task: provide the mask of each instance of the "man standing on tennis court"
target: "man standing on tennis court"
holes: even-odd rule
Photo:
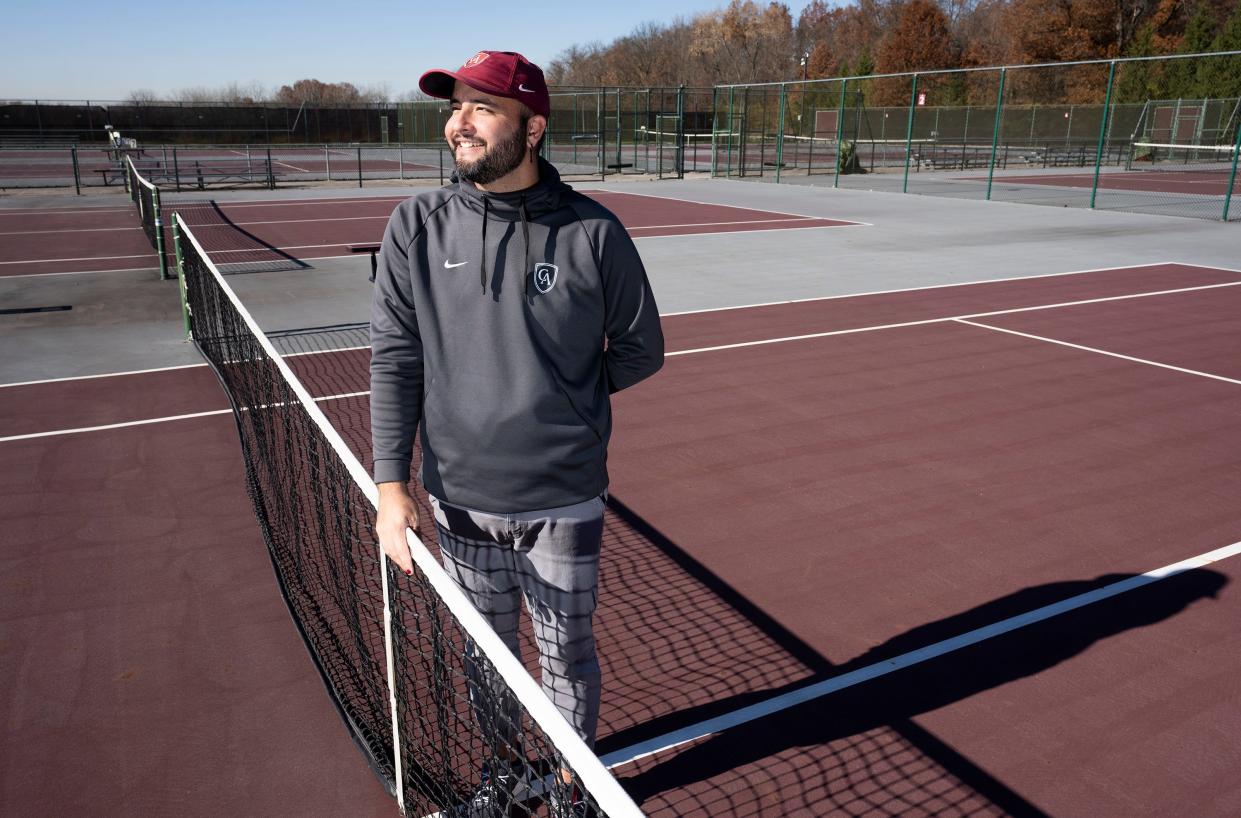
[[[555,168],[539,157],[551,106],[542,71],[515,52],[481,51],[455,72],[433,69],[422,76],[419,88],[433,97],[450,99],[452,112],[444,131],[457,168],[451,185],[405,201],[395,210],[384,237],[372,309],[371,408],[375,478],[380,494],[376,530],[387,557],[408,574],[412,566],[404,532],[420,523],[407,486],[415,431],[420,429],[423,455],[421,479],[431,499],[445,567],[515,654],[522,597],[531,613],[546,693],[589,745],[595,740],[601,681],[591,622],[596,603],[611,420],[610,395],[655,373],[663,363],[663,339],[655,302],[637,250],[619,221],[603,207],[561,182]],[[520,797],[528,773],[520,758],[496,758],[466,814],[501,814]],[[583,805],[553,803],[554,812],[575,815]]]

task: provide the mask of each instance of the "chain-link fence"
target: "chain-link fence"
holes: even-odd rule
[[[1241,52],[922,72],[708,88],[554,88],[544,154],[569,180],[631,174],[681,179],[686,173],[849,188],[1240,220],[1241,208],[1234,208],[1241,120]],[[120,156],[98,144],[106,126],[138,142],[136,160],[154,175],[179,183],[187,168],[195,180],[228,182],[243,158],[252,165],[256,151],[272,152],[270,181],[442,179],[451,169],[442,132],[451,110],[443,100],[336,107],[258,105],[14,104],[0,107],[0,186],[112,184]]]
[[[1209,54],[926,72],[716,88],[713,175],[850,188],[1232,220],[1241,220],[1241,209],[1231,205],[1241,185],[1237,172],[1241,127],[1241,51]]]

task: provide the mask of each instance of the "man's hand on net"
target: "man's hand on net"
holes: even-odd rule
[[[396,482],[378,483],[379,498],[375,529],[384,553],[407,575],[411,575],[413,568],[412,559],[406,537],[406,529],[412,529],[420,536],[418,511],[413,499],[404,483]]]

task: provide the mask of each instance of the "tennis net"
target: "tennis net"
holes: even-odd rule
[[[240,436],[248,489],[283,595],[334,702],[366,758],[409,816],[558,816],[570,802],[589,810],[566,815],[641,816],[641,812],[446,574],[427,547],[409,533],[415,565],[413,578],[391,569],[381,553],[372,529],[377,487],[294,372],[247,311],[178,213],[172,226],[194,342],[215,371],[229,397]],[[498,805],[479,802],[474,797],[485,775],[502,790]]]
[[[169,279],[169,274],[165,250],[164,234],[161,213],[160,189],[139,174],[131,157],[127,154],[124,159],[126,185],[137,210],[145,233],[156,251],[161,279]]]
[[[1237,147],[1232,145],[1213,145],[1134,142],[1125,169],[1133,171],[1191,172],[1216,174],[1222,179],[1231,173],[1236,164]]]

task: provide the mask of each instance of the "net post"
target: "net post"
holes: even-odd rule
[[[906,138],[906,146],[904,164],[904,175],[902,193],[908,193],[908,186],[909,168],[911,152],[912,133],[917,100],[918,73],[914,73],[912,79]]]
[[[996,112],[993,131],[986,197],[987,202],[991,199],[994,172],[999,135],[1002,123],[1002,113],[1006,74],[1006,68],[1002,67],[1000,71],[996,108]]]
[[[841,153],[843,146],[844,115],[846,100],[847,78],[843,78],[841,85],[836,124],[837,128],[837,149],[835,157],[835,168],[833,184],[833,188],[839,188],[839,184],[841,160]],[[811,131],[812,137],[814,132],[813,125]]]
[[[331,175],[330,152],[326,143],[323,147],[325,158],[326,179],[330,182],[332,178]]]
[[[77,147],[72,145],[70,149],[74,176],[75,191],[77,195],[81,195],[80,168]]]
[[[165,253],[159,189],[153,186],[151,193],[152,201],[152,210],[155,238],[155,243],[161,280],[166,280],[170,277]]]
[[[177,149],[174,145],[173,150],[173,160],[175,191],[179,192],[181,191],[181,187],[179,169],[179,164],[177,152]]]
[[[1108,78],[1101,124],[1097,146],[1090,202],[1090,208],[1095,209],[1105,139],[1107,134],[1116,65],[1114,60],[1109,63]]]
[[[1228,221],[1231,199],[1237,181],[1238,163],[1238,156],[1241,155],[1241,123],[1238,123],[1237,136],[1234,142],[1232,154],[1232,162],[1222,213],[1222,219],[1225,223]]]
[[[184,263],[181,243],[179,214],[174,212],[172,223],[172,231],[177,270],[177,274],[185,340],[192,340],[187,290],[184,272]]]
[[[268,188],[274,191],[275,187],[274,168],[273,166],[270,147],[268,147],[266,151],[266,163]]]
[[[360,144],[357,147],[358,178],[358,184],[359,188],[363,188],[362,161],[362,148]]]

